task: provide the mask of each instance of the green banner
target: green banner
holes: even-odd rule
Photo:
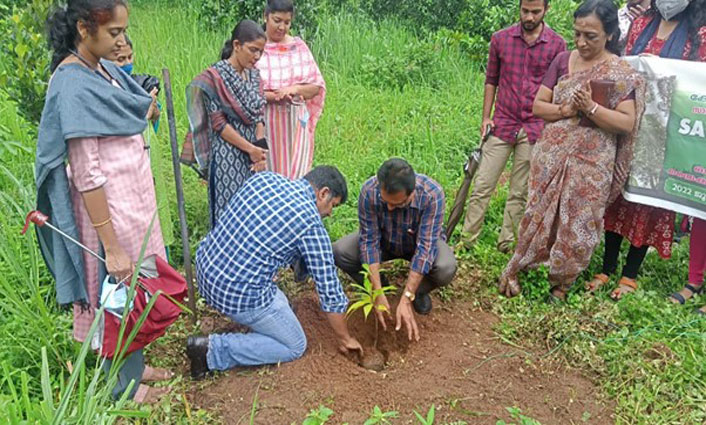
[[[689,215],[706,219],[706,64],[648,56],[626,58],[630,64],[643,74],[647,80],[648,90],[646,110],[636,142],[630,177],[624,191],[625,200],[658,207]]]

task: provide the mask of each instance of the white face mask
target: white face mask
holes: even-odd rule
[[[682,12],[689,6],[690,0],[656,0],[656,7],[659,11],[662,17],[666,20],[670,20],[677,15]]]

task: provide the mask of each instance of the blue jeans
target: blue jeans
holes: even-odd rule
[[[301,357],[306,349],[306,337],[300,324],[293,312],[284,293],[278,289],[273,301],[269,306],[260,309],[229,315],[231,319],[238,323],[249,327],[252,332],[246,333],[212,334],[209,338],[209,346],[207,356],[207,362],[210,370],[226,370],[239,366],[251,366],[292,361]]]

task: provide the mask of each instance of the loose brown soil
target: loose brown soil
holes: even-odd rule
[[[397,333],[388,326],[388,332],[380,332],[379,347],[387,362],[383,372],[366,370],[339,353],[326,319],[313,295],[305,294],[292,301],[308,339],[308,350],[302,359],[278,366],[238,369],[210,378],[207,382],[193,383],[187,396],[193,407],[221,412],[224,424],[248,424],[253,403],[257,399],[256,424],[274,425],[300,423],[310,410],[323,404],[335,411],[329,424],[362,424],[374,406],[400,412],[400,417],[390,422],[396,424],[417,423],[412,411],[425,412],[434,403],[437,407],[437,425],[463,420],[470,424],[495,424],[498,419],[510,420],[505,408],[515,406],[545,425],[580,423],[611,424],[612,405],[601,403],[597,388],[577,371],[547,360],[540,361],[521,349],[502,343],[492,330],[498,318],[466,301],[442,304],[437,299],[431,315],[417,318],[421,334],[420,342],[410,343],[402,332]],[[359,314],[349,319],[350,330],[366,348],[372,346],[374,332],[373,315],[366,324]],[[224,326],[230,329],[227,319],[204,320],[204,332]]]

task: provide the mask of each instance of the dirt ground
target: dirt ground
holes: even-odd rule
[[[379,348],[388,357],[385,371],[375,372],[364,369],[338,353],[333,336],[313,294],[304,294],[291,301],[308,337],[308,350],[303,358],[291,363],[265,367],[236,369],[192,385],[188,397],[193,406],[221,413],[225,424],[247,424],[254,401],[257,397],[256,424],[277,425],[299,424],[311,409],[323,404],[336,412],[329,424],[362,424],[375,405],[399,412],[399,418],[390,421],[394,424],[417,424],[412,411],[426,412],[432,404],[437,406],[436,424],[448,424],[462,420],[470,424],[495,424],[498,419],[510,420],[506,407],[519,407],[522,412],[546,425],[583,424],[612,424],[612,405],[601,401],[597,387],[577,371],[547,360],[540,361],[520,349],[501,342],[492,330],[498,319],[467,301],[442,303],[435,299],[435,308],[430,316],[418,317],[422,341],[410,344],[404,336],[391,330],[380,334]],[[366,348],[373,344],[374,327],[372,315],[366,324],[358,311],[348,321],[352,332]],[[233,328],[224,317],[212,316],[203,319],[203,332]]]

